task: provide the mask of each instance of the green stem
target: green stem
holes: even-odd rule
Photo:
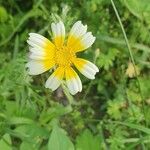
[[[121,19],[114,3],[113,0],[111,0],[112,5],[118,20],[123,34],[126,44],[126,45],[128,49],[131,60],[134,67],[135,75],[137,80],[138,86],[138,87],[140,94],[142,102],[142,105],[143,109],[142,109],[145,119],[145,124],[147,127],[147,123],[145,110],[144,103],[145,105],[144,101],[141,88],[140,83],[140,79],[139,81],[138,74],[136,68],[135,62],[131,48],[129,42],[125,31],[123,25],[121,21]]]
[[[141,97],[143,110],[142,109],[145,119],[145,125],[147,126],[146,114],[145,113],[144,101],[141,89],[140,83],[137,72],[135,63],[132,51],[131,50],[131,49],[127,36],[122,23],[121,20],[121,19],[115,5],[113,0],[111,0],[112,5],[115,12],[117,18],[119,22],[123,35],[128,49],[131,60],[134,67],[135,74],[137,81],[140,94]],[[141,144],[143,150],[145,150],[145,146],[143,142]],[[140,132],[139,133],[140,138],[142,136]]]

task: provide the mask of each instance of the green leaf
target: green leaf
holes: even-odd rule
[[[77,137],[76,148],[76,150],[100,150],[100,138],[97,136],[93,136],[91,132],[89,130],[85,130],[82,134],[81,132],[81,135]]]
[[[5,134],[0,141],[0,150],[12,150],[11,145],[11,139],[9,134]]]
[[[66,134],[66,132],[62,129],[60,128],[56,125],[55,125],[50,136],[48,144],[48,150],[74,150],[74,148],[73,144],[69,138]]]

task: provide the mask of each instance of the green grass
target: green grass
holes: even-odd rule
[[[8,1],[0,1],[0,149],[5,150],[101,150],[132,150],[137,149],[142,150],[146,150],[150,149],[150,95],[150,57],[150,20],[150,7],[149,0],[121,0],[117,1],[109,0],[89,0],[73,1],[67,0],[63,1],[59,0],[57,1],[51,0],[16,1],[6,0]],[[44,87],[45,82],[51,73],[49,72],[36,76],[29,76],[25,67],[27,61],[28,49],[28,45],[26,41],[30,32],[34,32],[42,34],[51,40],[52,35],[50,27],[52,22],[61,19],[63,20],[68,33],[74,23],[79,20],[88,25],[88,31],[91,31],[96,37],[96,41],[91,48],[80,54],[83,57],[93,62],[99,67],[100,71],[96,76],[95,80],[88,80],[79,73],[83,86],[83,91],[74,96],[70,95],[64,83],[56,92],[52,92]],[[129,71],[133,76],[132,78],[128,75],[127,70],[131,62],[134,67]]]

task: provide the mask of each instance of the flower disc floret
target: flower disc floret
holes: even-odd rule
[[[67,46],[63,46],[61,47],[56,49],[55,58],[56,65],[62,67],[68,67],[72,65],[72,60],[76,57],[75,52],[74,52],[69,48]]]

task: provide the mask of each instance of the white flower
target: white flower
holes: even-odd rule
[[[31,33],[29,34],[29,38],[27,41],[30,46],[29,51],[30,51],[29,60],[29,61],[26,66],[29,68],[29,74],[32,75],[37,75],[49,70],[55,66],[56,70],[54,72],[48,79],[46,82],[45,87],[49,88],[53,91],[57,89],[60,85],[62,80],[65,78],[67,86],[71,94],[75,94],[82,91],[82,86],[81,81],[79,77],[73,68],[74,66],[85,76],[90,79],[94,79],[95,78],[95,74],[99,71],[98,67],[92,63],[84,59],[78,58],[77,59],[76,53],[84,50],[88,48],[94,43],[95,39],[91,32],[87,32],[87,26],[82,24],[81,21],[77,21],[73,26],[68,36],[68,39],[66,43],[64,42],[65,38],[65,28],[63,22],[59,21],[61,22],[56,23],[52,23],[51,26],[53,34],[53,43],[49,40],[41,35],[36,33]]]

